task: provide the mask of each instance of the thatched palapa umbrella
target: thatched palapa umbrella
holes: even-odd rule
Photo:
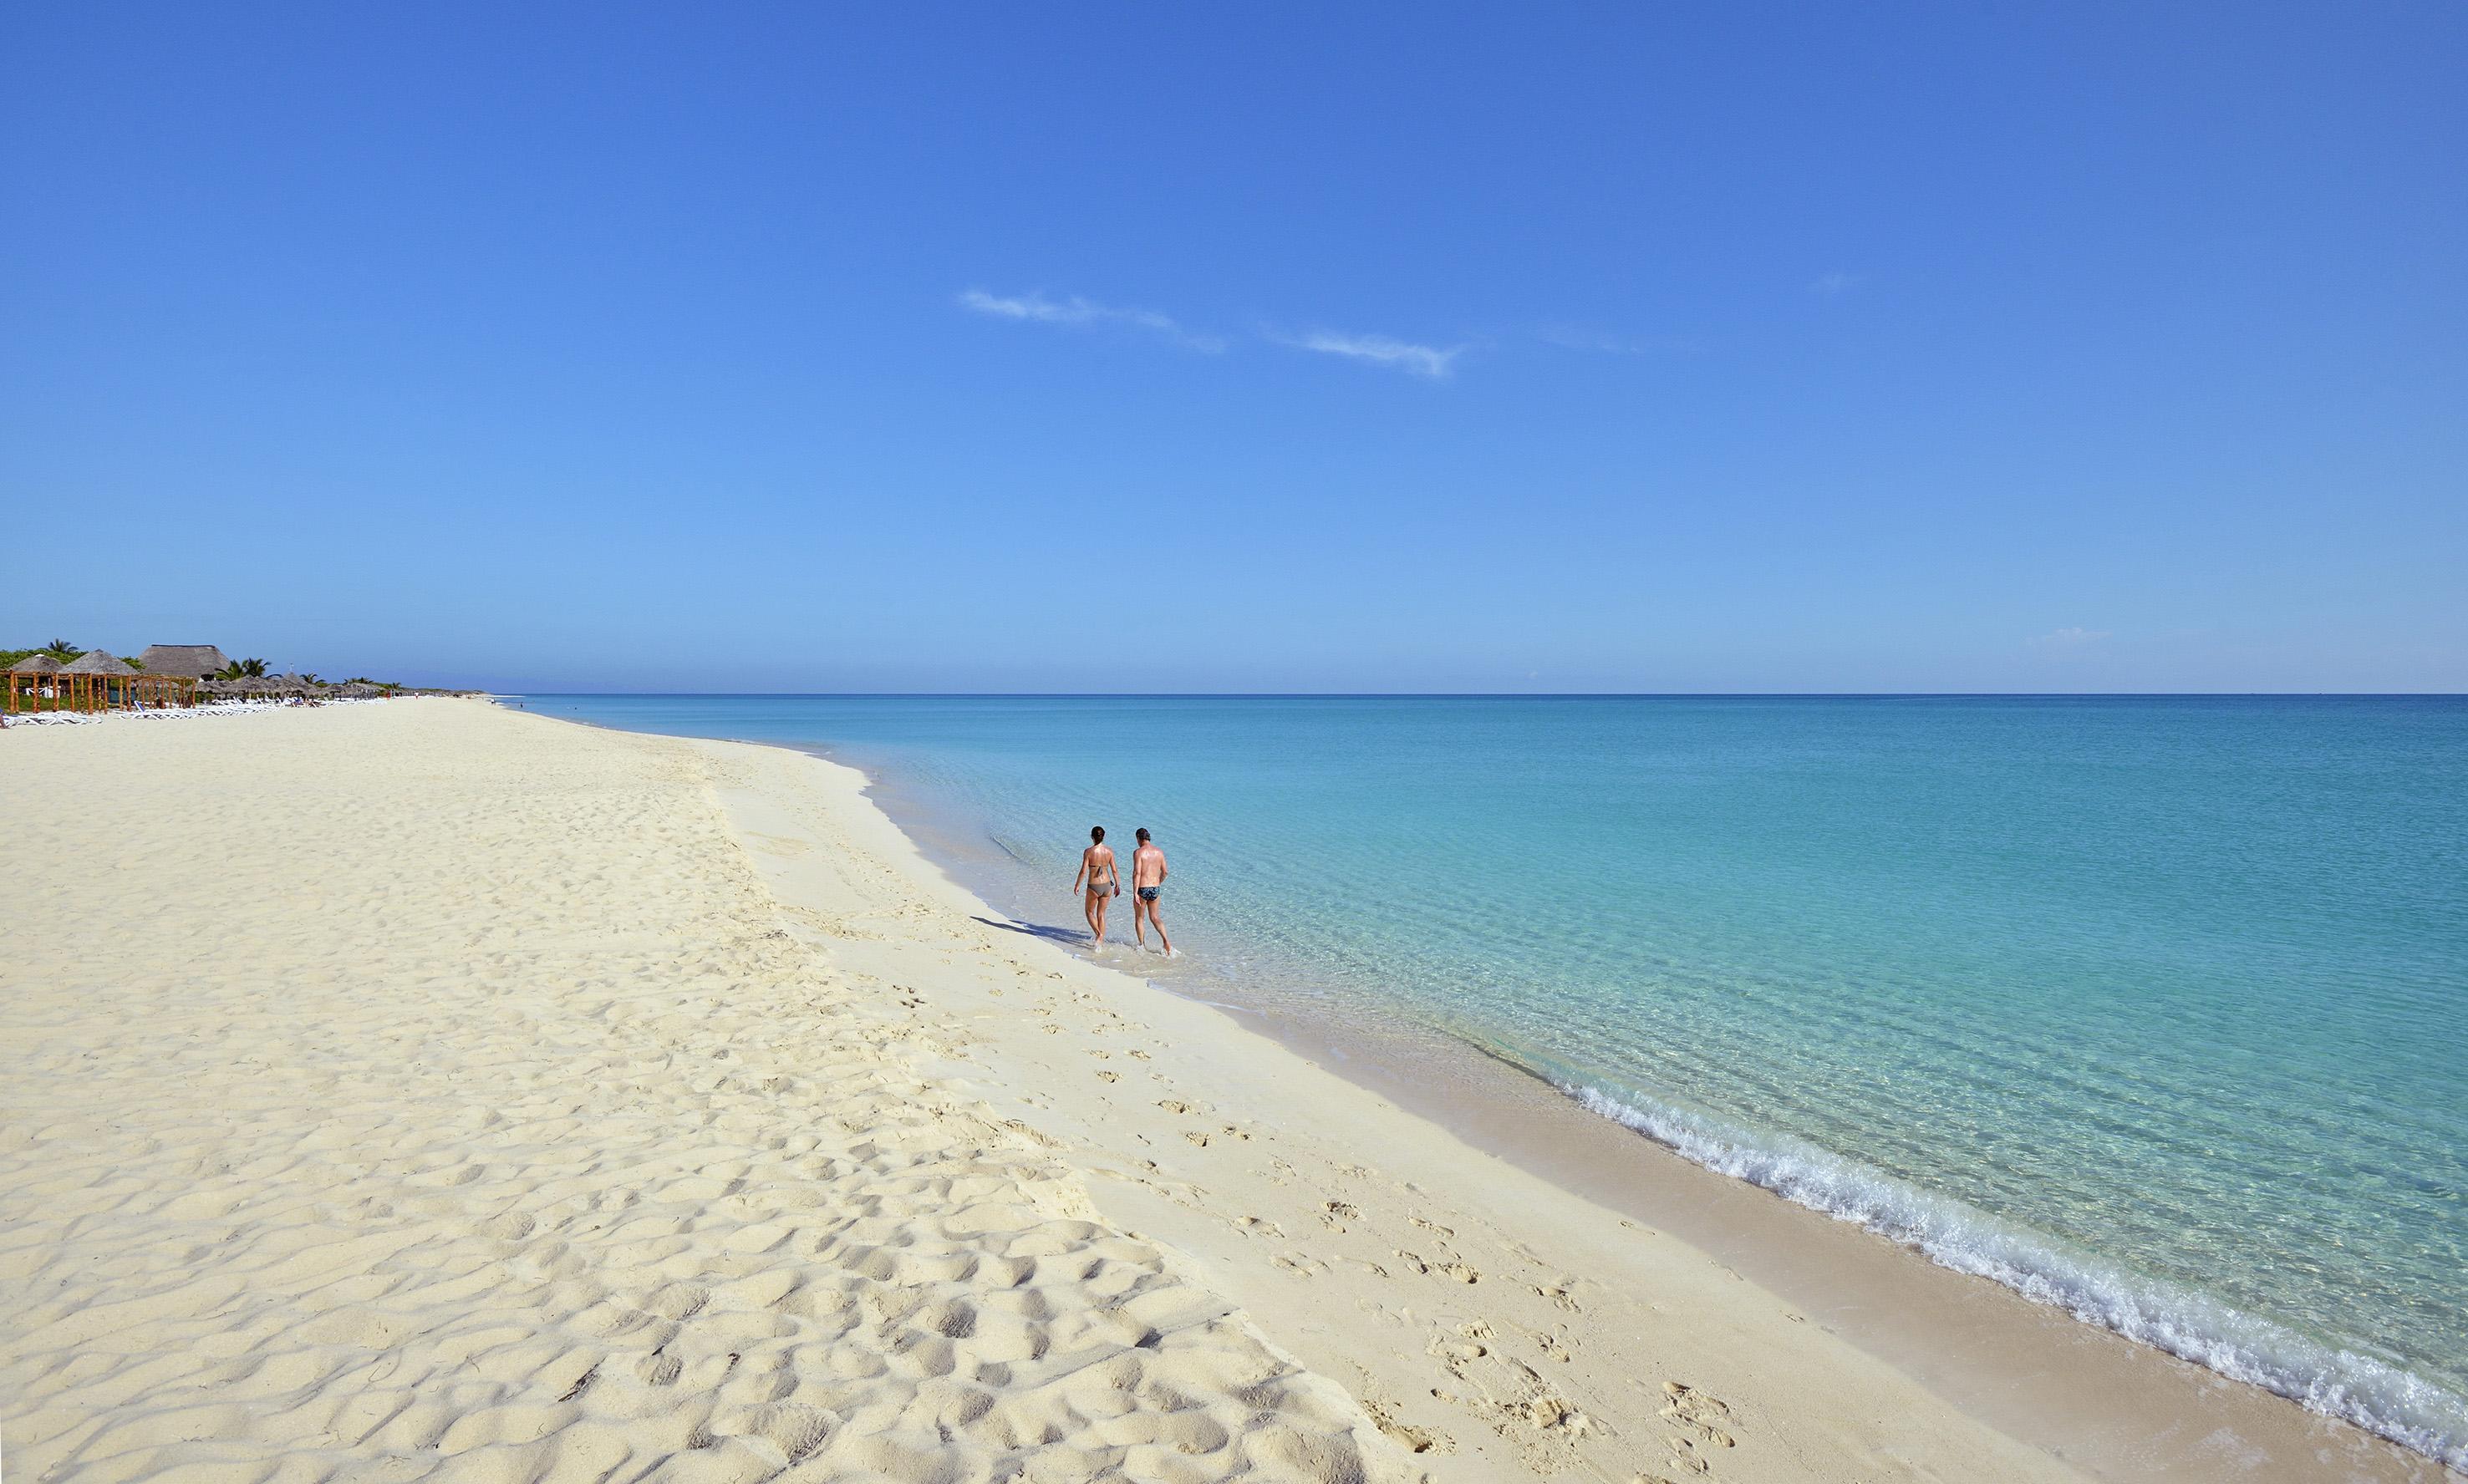
[[[86,651],[60,668],[58,687],[70,708],[87,711],[102,710],[126,699],[125,681],[138,673],[134,667],[101,649]]]
[[[210,645],[156,645],[148,646],[139,658],[139,663],[149,674],[171,675],[194,679],[203,679],[217,675],[230,664],[217,647]]]
[[[21,708],[34,709],[36,702],[47,699],[57,702],[57,687],[50,678],[60,671],[60,662],[49,654],[35,653],[17,660],[9,668],[7,687],[7,710],[15,711]]]
[[[134,667],[104,651],[99,649],[86,651],[61,668],[61,674],[78,674],[118,675],[137,673]]]

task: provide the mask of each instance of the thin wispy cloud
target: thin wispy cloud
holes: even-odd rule
[[[1038,291],[1007,297],[972,287],[959,295],[957,302],[967,309],[994,318],[1080,329],[1119,327],[1150,333],[1185,348],[1213,354],[1224,350],[1224,342],[1219,337],[1190,331],[1169,316],[1154,310],[1104,305],[1076,295],[1063,300],[1052,299]]]
[[[1227,349],[1223,338],[1187,329],[1173,317],[1155,310],[1109,305],[1076,295],[1057,299],[1038,290],[1010,296],[972,287],[958,294],[955,303],[969,311],[995,319],[1078,330],[1119,329],[1150,334],[1185,348],[1214,354]],[[1447,379],[1470,345],[1429,346],[1381,334],[1319,331],[1292,333],[1262,326],[1256,331],[1262,340],[1288,347],[1358,360],[1428,379]]]
[[[1451,374],[1454,361],[1468,348],[1464,345],[1443,348],[1417,344],[1383,335],[1317,331],[1294,336],[1269,336],[1294,348],[1355,359],[1431,379],[1445,379]]]
[[[1810,285],[1810,291],[1823,297],[1833,297],[1840,295],[1859,283],[1858,276],[1840,270],[1833,270],[1821,275]]]
[[[2044,651],[2059,652],[2077,651],[2114,636],[2111,630],[2097,630],[2075,626],[2060,628],[2047,633],[2036,636],[2029,641],[2031,645]]]
[[[1545,343],[1565,350],[1617,355],[1633,355],[1666,353],[1685,348],[1684,343],[1675,337],[1635,337],[1619,335],[1588,326],[1551,323],[1533,331],[1534,337]]]

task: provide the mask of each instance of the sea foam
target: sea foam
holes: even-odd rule
[[[1589,1110],[1654,1139],[1700,1166],[1742,1179],[1837,1220],[1857,1223],[1958,1271],[1984,1277],[2086,1321],[2345,1421],[2456,1469],[2468,1470],[2468,1401],[2379,1359],[2320,1342],[2174,1284],[2126,1271],[2064,1244],[1796,1139],[1757,1133],[1632,1092],[1620,1095],[1553,1077],[1553,1085]]]

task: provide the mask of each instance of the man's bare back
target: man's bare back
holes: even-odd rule
[[[1175,951],[1158,914],[1161,887],[1168,874],[1164,852],[1151,841],[1149,832],[1143,828],[1137,832],[1137,847],[1133,855],[1134,916],[1135,939],[1145,948],[1145,929],[1153,925],[1158,933],[1161,946],[1170,957]]]

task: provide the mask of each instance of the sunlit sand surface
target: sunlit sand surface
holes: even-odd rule
[[[606,733],[460,700],[419,700],[158,725],[110,723],[0,736],[0,812],[11,940],[0,974],[0,1434],[10,1479],[1123,1479],[2061,1480],[2075,1465],[1950,1402],[1718,1259],[1474,1148],[1229,1018],[1006,924],[925,863],[840,766],[783,750]],[[2192,1368],[2056,1318],[1987,1329],[2103,1385],[2064,1391],[2111,1478],[2433,1477],[2383,1446],[2244,1387],[2100,1433],[2148,1397],[2197,1397]],[[1807,1248],[1846,1315],[1947,1294],[2002,1314],[2024,1302],[1840,1229],[1888,1279]],[[1829,1223],[1669,1158],[1619,1178]]]

